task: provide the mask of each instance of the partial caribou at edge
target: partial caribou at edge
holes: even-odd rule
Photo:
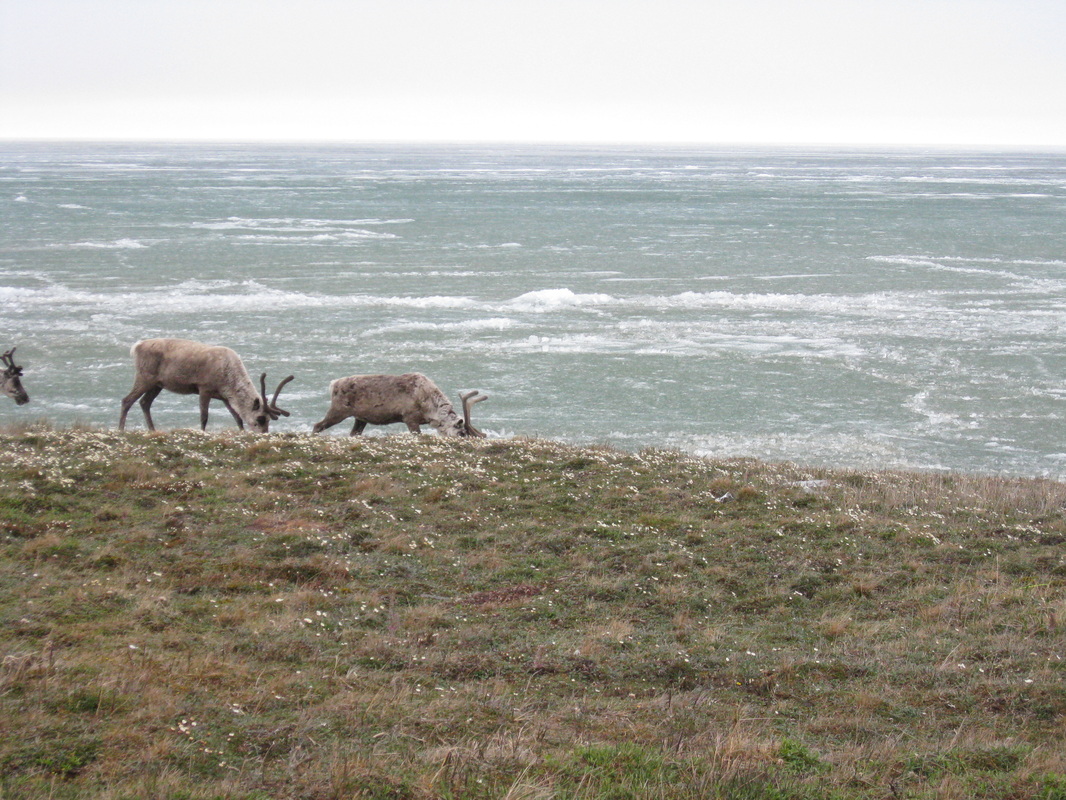
[[[475,390],[460,394],[464,416],[459,417],[451,403],[433,381],[418,372],[398,375],[354,375],[332,381],[330,385],[331,405],[324,419],[314,425],[312,433],[318,433],[350,417],[355,417],[355,422],[350,435],[360,435],[367,424],[382,425],[403,422],[411,433],[421,433],[420,426],[429,424],[443,436],[482,437],[486,435],[471,424],[471,406],[489,398]]]
[[[21,383],[20,379],[23,373],[22,367],[15,364],[13,357],[16,347],[12,348],[0,356],[4,370],[0,375],[0,393],[12,398],[17,405],[23,405],[29,402],[30,398]]]
[[[228,347],[206,345],[198,342],[173,338],[139,340],[131,349],[136,371],[133,389],[122,401],[119,429],[124,431],[127,414],[133,404],[139,400],[149,430],[156,430],[150,412],[151,404],[164,389],[179,394],[199,394],[201,429],[206,430],[209,402],[214,399],[221,400],[243,431],[246,424],[251,431],[262,433],[268,432],[270,422],[290,413],[277,407],[276,402],[283,387],[295,377],[290,375],[278,385],[272,400],[266,400],[266,373],[262,373],[258,392],[238,354]]]

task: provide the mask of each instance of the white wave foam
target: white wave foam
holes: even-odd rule
[[[369,296],[363,299],[367,304],[376,305],[399,306],[424,309],[435,308],[448,308],[455,309],[476,307],[480,304],[470,298],[461,296],[393,297],[375,297]]]
[[[87,241],[74,243],[67,245],[54,245],[76,248],[103,249],[140,249],[148,247],[148,245],[140,241],[128,238],[124,238],[108,242],[101,242]]]
[[[247,234],[236,237],[242,244],[253,243],[309,244],[338,242],[373,239],[394,239],[399,238],[394,234],[384,232],[364,231],[344,231],[329,233],[316,233],[302,232],[307,235],[251,234]],[[299,233],[294,230],[293,234]]]
[[[602,354],[620,352],[631,352],[632,344],[612,337],[598,334],[585,334],[579,333],[559,336],[530,335],[526,339],[508,342],[506,348],[508,352],[528,352],[586,354]]]
[[[131,316],[164,312],[187,313],[222,311],[264,311],[297,309],[369,307],[395,307],[419,309],[461,309],[476,308],[483,305],[466,296],[390,296],[368,295],[321,295],[270,288],[255,281],[214,281],[193,280],[163,288],[157,287],[141,292],[97,292],[54,285],[41,288],[9,287],[0,286],[0,304],[21,308],[34,306],[58,309],[65,307],[70,311],[86,311]]]
[[[577,292],[567,288],[528,291],[509,299],[491,300],[464,295],[323,294],[272,287],[254,280],[195,279],[138,290],[112,283],[77,289],[62,284],[0,287],[0,307],[25,316],[35,307],[70,320],[99,316],[115,322],[159,314],[252,314],[304,310],[312,319],[319,309],[330,315],[358,309],[394,309],[407,319],[382,319],[376,332],[399,330],[395,325],[416,324],[408,330],[451,330],[450,325],[471,330],[513,330],[534,324],[538,315],[551,314],[550,338],[520,342],[520,347],[613,352],[620,348],[636,353],[686,356],[732,352],[803,358],[868,359],[887,339],[907,330],[935,338],[938,342],[969,342],[977,338],[1006,353],[997,342],[1004,331],[1028,335],[1055,335],[1063,317],[1058,309],[1030,310],[1023,316],[981,296],[972,302],[946,301],[928,293],[875,293],[859,295],[705,292],[625,296]]]
[[[919,427],[942,430],[949,428],[961,428],[964,424],[957,415],[949,412],[941,411],[931,407],[930,402],[930,390],[922,390],[902,404],[904,408],[925,419],[924,424]]]
[[[463,295],[393,296],[369,294],[328,295],[272,288],[253,280],[238,281],[193,279],[167,287],[156,287],[140,292],[109,292],[74,289],[61,285],[31,288],[19,287],[0,287],[0,301],[14,306],[50,306],[54,308],[85,309],[130,316],[165,311],[189,313],[198,311],[375,307],[420,309],[471,310],[491,320],[485,327],[516,324],[510,315],[579,312],[606,313],[609,307],[619,315],[616,325],[622,334],[630,336],[640,332],[639,325],[647,324],[650,340],[667,336],[670,348],[688,339],[702,346],[715,335],[735,335],[738,331],[721,331],[721,321],[666,320],[646,323],[642,316],[663,311],[718,310],[724,312],[791,312],[872,319],[892,319],[907,311],[914,316],[914,298],[877,295],[842,297],[812,295],[705,293],[687,292],[671,296],[649,295],[620,299],[607,294],[577,293],[569,289],[534,290],[504,301],[487,301]],[[810,337],[811,342],[825,340],[823,336]],[[642,319],[631,320],[633,314],[641,315]]]
[[[1008,259],[1000,258],[978,257],[945,256],[936,258],[937,261],[952,262],[960,262],[980,264],[984,263],[993,264],[1001,264],[1035,266],[1066,266],[1066,261],[1055,259]]]
[[[912,267],[919,267],[926,270],[989,277],[998,277],[1013,281],[1026,283],[1034,286],[1045,285],[1039,278],[1006,269],[990,269],[981,265],[1004,266],[1064,266],[1066,262],[1051,260],[1038,261],[952,257],[870,256],[866,260],[877,262]],[[960,266],[968,264],[973,266]]]
[[[232,230],[269,231],[275,233],[308,233],[326,231],[340,231],[355,227],[359,228],[410,223],[412,219],[389,219],[371,218],[350,220],[305,218],[253,218],[231,217],[227,219],[193,223],[191,228],[221,231]]]
[[[932,257],[926,256],[913,256],[893,255],[891,256],[868,256],[866,260],[875,262],[905,266],[915,266],[929,268],[934,268],[940,266]]]
[[[493,318],[466,320],[459,322],[402,322],[394,324],[380,326],[363,331],[361,337],[371,337],[387,334],[405,332],[440,332],[455,333],[485,331],[504,331],[513,329],[519,325],[518,321],[508,318],[498,318]]]
[[[172,291],[187,293],[206,292],[216,292],[230,290],[239,287],[260,286],[255,281],[238,281],[227,279],[190,279],[177,284]]]
[[[823,295],[771,293],[735,293],[723,291],[707,292],[694,292],[690,291],[670,296],[646,298],[648,307],[691,309],[717,309],[725,311],[752,311],[813,313],[835,316],[841,315],[871,317],[897,316],[902,313],[915,310],[915,298],[906,294],[873,293],[860,295]]]
[[[578,294],[567,288],[538,290],[528,292],[512,299],[506,305],[516,310],[535,312],[545,312],[568,308],[599,306],[615,302],[615,298],[610,295],[593,293],[585,294]]]

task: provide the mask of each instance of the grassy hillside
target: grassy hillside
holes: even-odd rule
[[[0,432],[0,798],[413,798],[1066,798],[1066,484],[960,476],[823,471],[745,461],[713,462],[667,452],[628,453],[526,440],[450,441],[431,436],[340,437],[161,434],[28,427]]]

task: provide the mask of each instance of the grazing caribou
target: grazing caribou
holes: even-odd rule
[[[350,417],[355,417],[355,422],[350,435],[360,435],[368,424],[385,425],[402,421],[411,433],[420,433],[420,425],[429,424],[445,436],[484,437],[484,433],[473,426],[470,420],[472,405],[489,398],[475,390],[461,394],[463,417],[459,417],[443,392],[427,376],[417,373],[398,375],[356,375],[334,380],[330,385],[331,405],[324,419],[314,425],[313,432],[318,433]]]
[[[185,339],[163,338],[138,341],[131,349],[136,371],[133,389],[122,401],[119,429],[124,431],[127,413],[138,398],[149,430],[155,430],[150,411],[151,404],[163,389],[180,394],[199,394],[201,428],[206,430],[209,402],[214,399],[221,400],[243,430],[246,423],[253,432],[267,433],[271,421],[290,414],[277,407],[276,402],[282,388],[295,377],[290,375],[278,385],[272,400],[268,401],[266,394],[266,373],[262,373],[258,392],[237,353],[228,347],[206,345]]]
[[[12,398],[17,405],[22,405],[28,403],[30,399],[19,380],[23,373],[22,368],[15,364],[13,357],[16,348],[14,347],[0,356],[4,369],[0,377],[0,392]]]

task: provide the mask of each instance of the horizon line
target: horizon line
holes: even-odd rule
[[[1032,143],[880,141],[728,140],[664,140],[595,139],[413,138],[280,137],[185,136],[169,137],[147,136],[17,136],[0,134],[0,144],[122,144],[308,146],[428,146],[451,147],[473,146],[490,147],[528,147],[697,148],[701,147],[775,149],[813,148],[818,149],[854,149],[871,148],[896,150],[913,149],[976,151],[1066,151],[1066,143]]]

